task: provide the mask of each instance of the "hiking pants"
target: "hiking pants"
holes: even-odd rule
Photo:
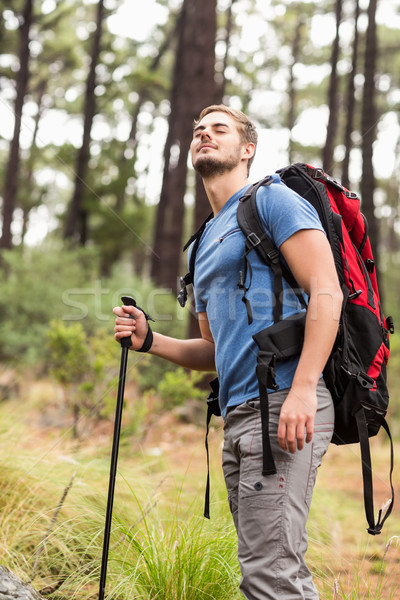
[[[319,596],[312,580],[312,576],[304,560],[308,542],[306,523],[317,472],[332,437],[334,420],[333,403],[329,392],[321,379],[317,387],[318,407],[312,441],[294,454],[282,450],[278,444],[277,433],[280,410],[289,390],[280,390],[269,395],[269,428],[271,445],[277,471],[276,475],[262,476],[262,449],[260,403],[258,399],[244,402],[226,415],[224,426],[223,468],[231,511],[238,536],[238,556],[242,576],[240,589],[247,600],[317,600]]]

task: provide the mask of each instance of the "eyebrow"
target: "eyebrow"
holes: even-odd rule
[[[210,125],[214,128],[220,127],[224,127],[229,129],[229,125],[227,123],[223,123],[215,122],[217,123],[213,123]],[[200,124],[195,127],[194,126],[193,132],[197,132],[196,131],[205,129],[205,126]]]

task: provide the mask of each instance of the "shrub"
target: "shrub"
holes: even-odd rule
[[[196,399],[203,400],[205,395],[205,391],[195,386],[203,380],[204,374],[200,372],[188,371],[180,367],[173,370],[166,372],[157,387],[157,392],[163,400],[167,409],[184,404],[188,399]]]

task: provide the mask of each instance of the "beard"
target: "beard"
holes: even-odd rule
[[[193,165],[196,172],[203,178],[210,178],[222,175],[233,170],[240,162],[239,149],[238,151],[223,160],[217,158],[212,156],[208,156],[207,154],[199,155]]]

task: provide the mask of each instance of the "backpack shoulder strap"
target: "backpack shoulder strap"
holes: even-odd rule
[[[283,289],[282,276],[292,288],[298,299],[302,307],[306,309],[306,303],[297,283],[288,267],[281,259],[281,255],[275,244],[267,234],[259,216],[256,199],[257,190],[262,186],[269,186],[273,181],[270,175],[263,179],[252,186],[249,189],[241,198],[238,206],[237,217],[238,223],[246,239],[245,244],[245,270],[241,277],[239,284],[239,288],[243,290],[244,294],[242,299],[246,306],[248,314],[249,324],[252,321],[251,310],[246,294],[250,286],[245,286],[247,271],[249,268],[251,284],[251,266],[248,260],[248,255],[254,248],[263,262],[271,268],[274,274],[274,293],[275,297],[274,308],[274,323],[282,319],[283,307],[282,303],[283,295]]]
[[[203,233],[207,224],[213,217],[213,213],[211,213],[205,220],[199,228],[190,238],[186,243],[183,248],[184,253],[193,242],[194,242],[189,262],[189,272],[185,276],[180,278],[180,290],[178,294],[178,298],[179,304],[183,307],[185,306],[187,299],[187,285],[193,284],[194,278],[194,273],[196,256],[199,244]]]

